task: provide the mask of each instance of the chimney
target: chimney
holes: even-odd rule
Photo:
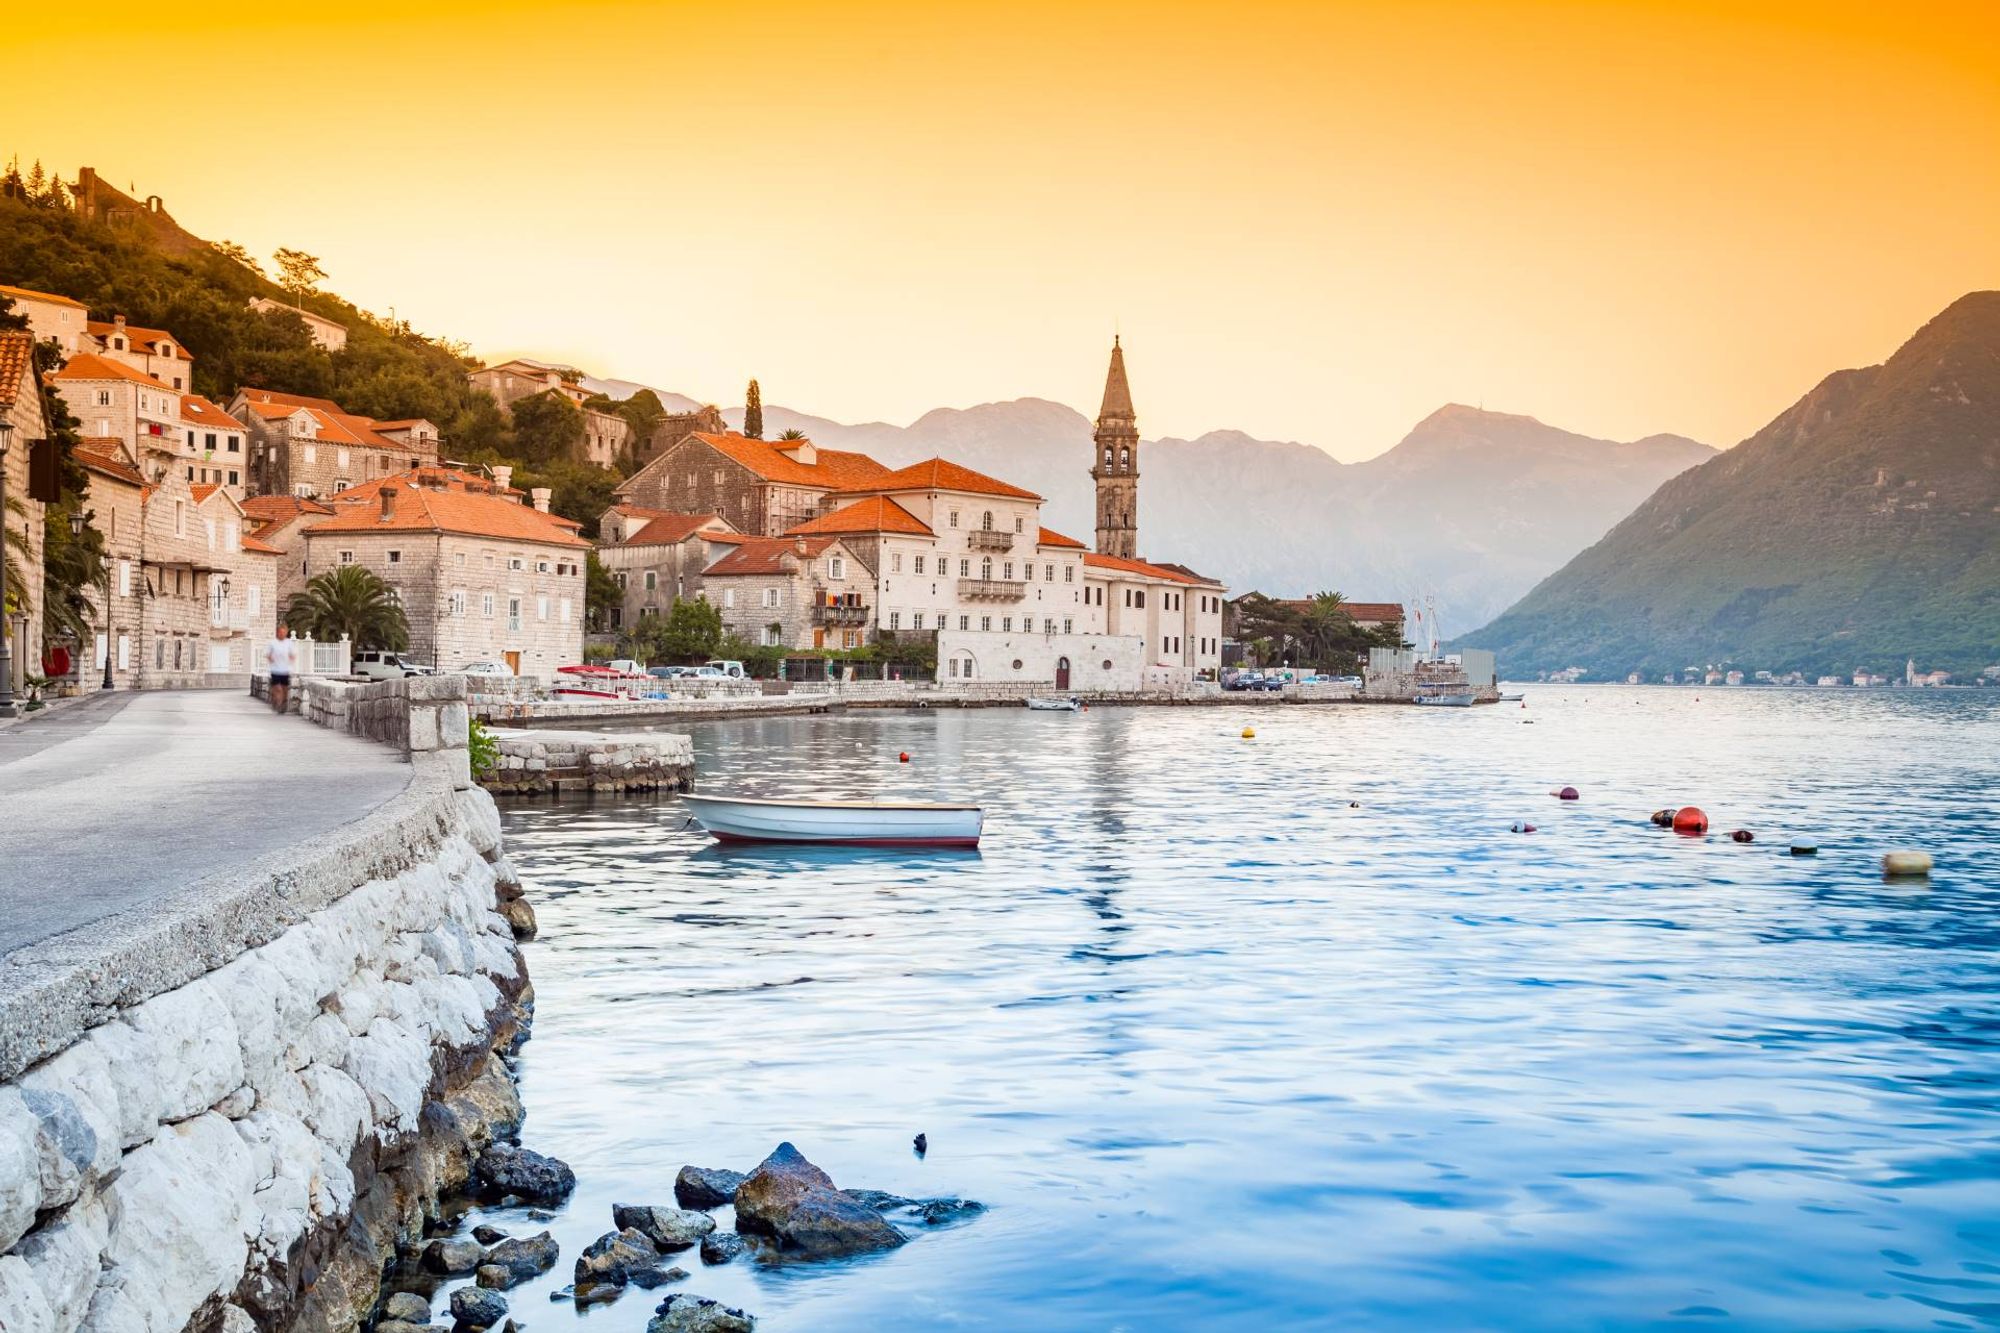
[[[126,326],[126,317],[122,314],[115,314],[113,322],[116,330],[122,332]]]
[[[536,487],[529,492],[533,508],[540,512],[545,513],[549,512],[551,497],[552,493],[550,488],[542,487]]]
[[[386,522],[394,519],[396,506],[396,487],[392,485],[383,485],[380,489],[380,521]]]
[[[806,539],[802,537],[795,538],[795,552],[801,559],[805,558],[808,552]]]
[[[512,469],[511,465],[495,465],[492,469],[493,480],[498,492],[504,494],[510,487]]]

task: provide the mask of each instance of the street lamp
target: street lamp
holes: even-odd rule
[[[111,592],[110,563],[109,558],[100,558],[100,565],[103,596],[102,615],[104,626],[104,671],[101,689],[108,691],[115,689],[112,662],[114,627],[112,623],[110,602]],[[86,525],[81,509],[71,512],[69,521],[72,534],[79,542]]]
[[[6,462],[13,426],[5,414],[0,412],[0,718],[12,718],[19,715],[13,697],[10,623],[6,611],[5,568]]]

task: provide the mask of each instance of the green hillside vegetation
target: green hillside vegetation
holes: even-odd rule
[[[1835,373],[1745,443],[1669,481],[1612,531],[1464,643],[1497,651],[1502,669],[1518,673],[1583,665],[1602,678],[1639,670],[1652,676],[1698,664],[1843,675],[1857,669],[1896,672],[1907,658],[1968,680],[2000,659],[2000,291],[1964,296],[1925,326],[1884,365]]]
[[[192,390],[225,406],[240,387],[254,387],[328,398],[352,412],[382,420],[423,417],[439,425],[446,457],[475,464],[512,463],[517,486],[551,486],[553,509],[570,518],[593,525],[620,478],[566,458],[563,451],[582,436],[581,416],[571,407],[565,436],[544,430],[518,442],[507,415],[487,393],[471,391],[464,375],[477,365],[463,344],[418,334],[405,321],[384,320],[328,292],[288,289],[264,274],[253,257],[228,241],[178,254],[160,247],[143,228],[103,225],[76,214],[59,184],[11,169],[0,175],[0,283],[64,295],[86,303],[94,320],[122,314],[133,324],[170,330],[194,355]],[[303,321],[288,311],[259,312],[248,307],[256,296],[283,302],[346,326],[349,338],[343,351],[329,353],[312,342]]]

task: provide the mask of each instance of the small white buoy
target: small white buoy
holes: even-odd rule
[[[1929,853],[1913,850],[1899,850],[1886,853],[1882,858],[1882,868],[1886,877],[1927,877],[1933,866],[1933,859]]]

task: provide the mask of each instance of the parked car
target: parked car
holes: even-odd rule
[[[411,660],[396,652],[371,650],[356,652],[352,656],[351,673],[373,679],[389,679],[437,674],[436,669],[428,665]]]
[[[668,679],[675,679],[694,674],[694,669],[689,667],[677,665],[663,665],[647,668],[647,674],[655,678]]]
[[[747,674],[742,661],[717,659],[705,663],[704,672],[710,669],[714,669],[715,673],[724,676],[735,679],[743,679]]]
[[[633,659],[614,659],[604,664],[612,670],[626,674],[641,674],[646,670],[640,663]]]
[[[511,677],[515,674],[505,661],[487,660],[470,663],[458,669],[457,674],[488,677]]]

